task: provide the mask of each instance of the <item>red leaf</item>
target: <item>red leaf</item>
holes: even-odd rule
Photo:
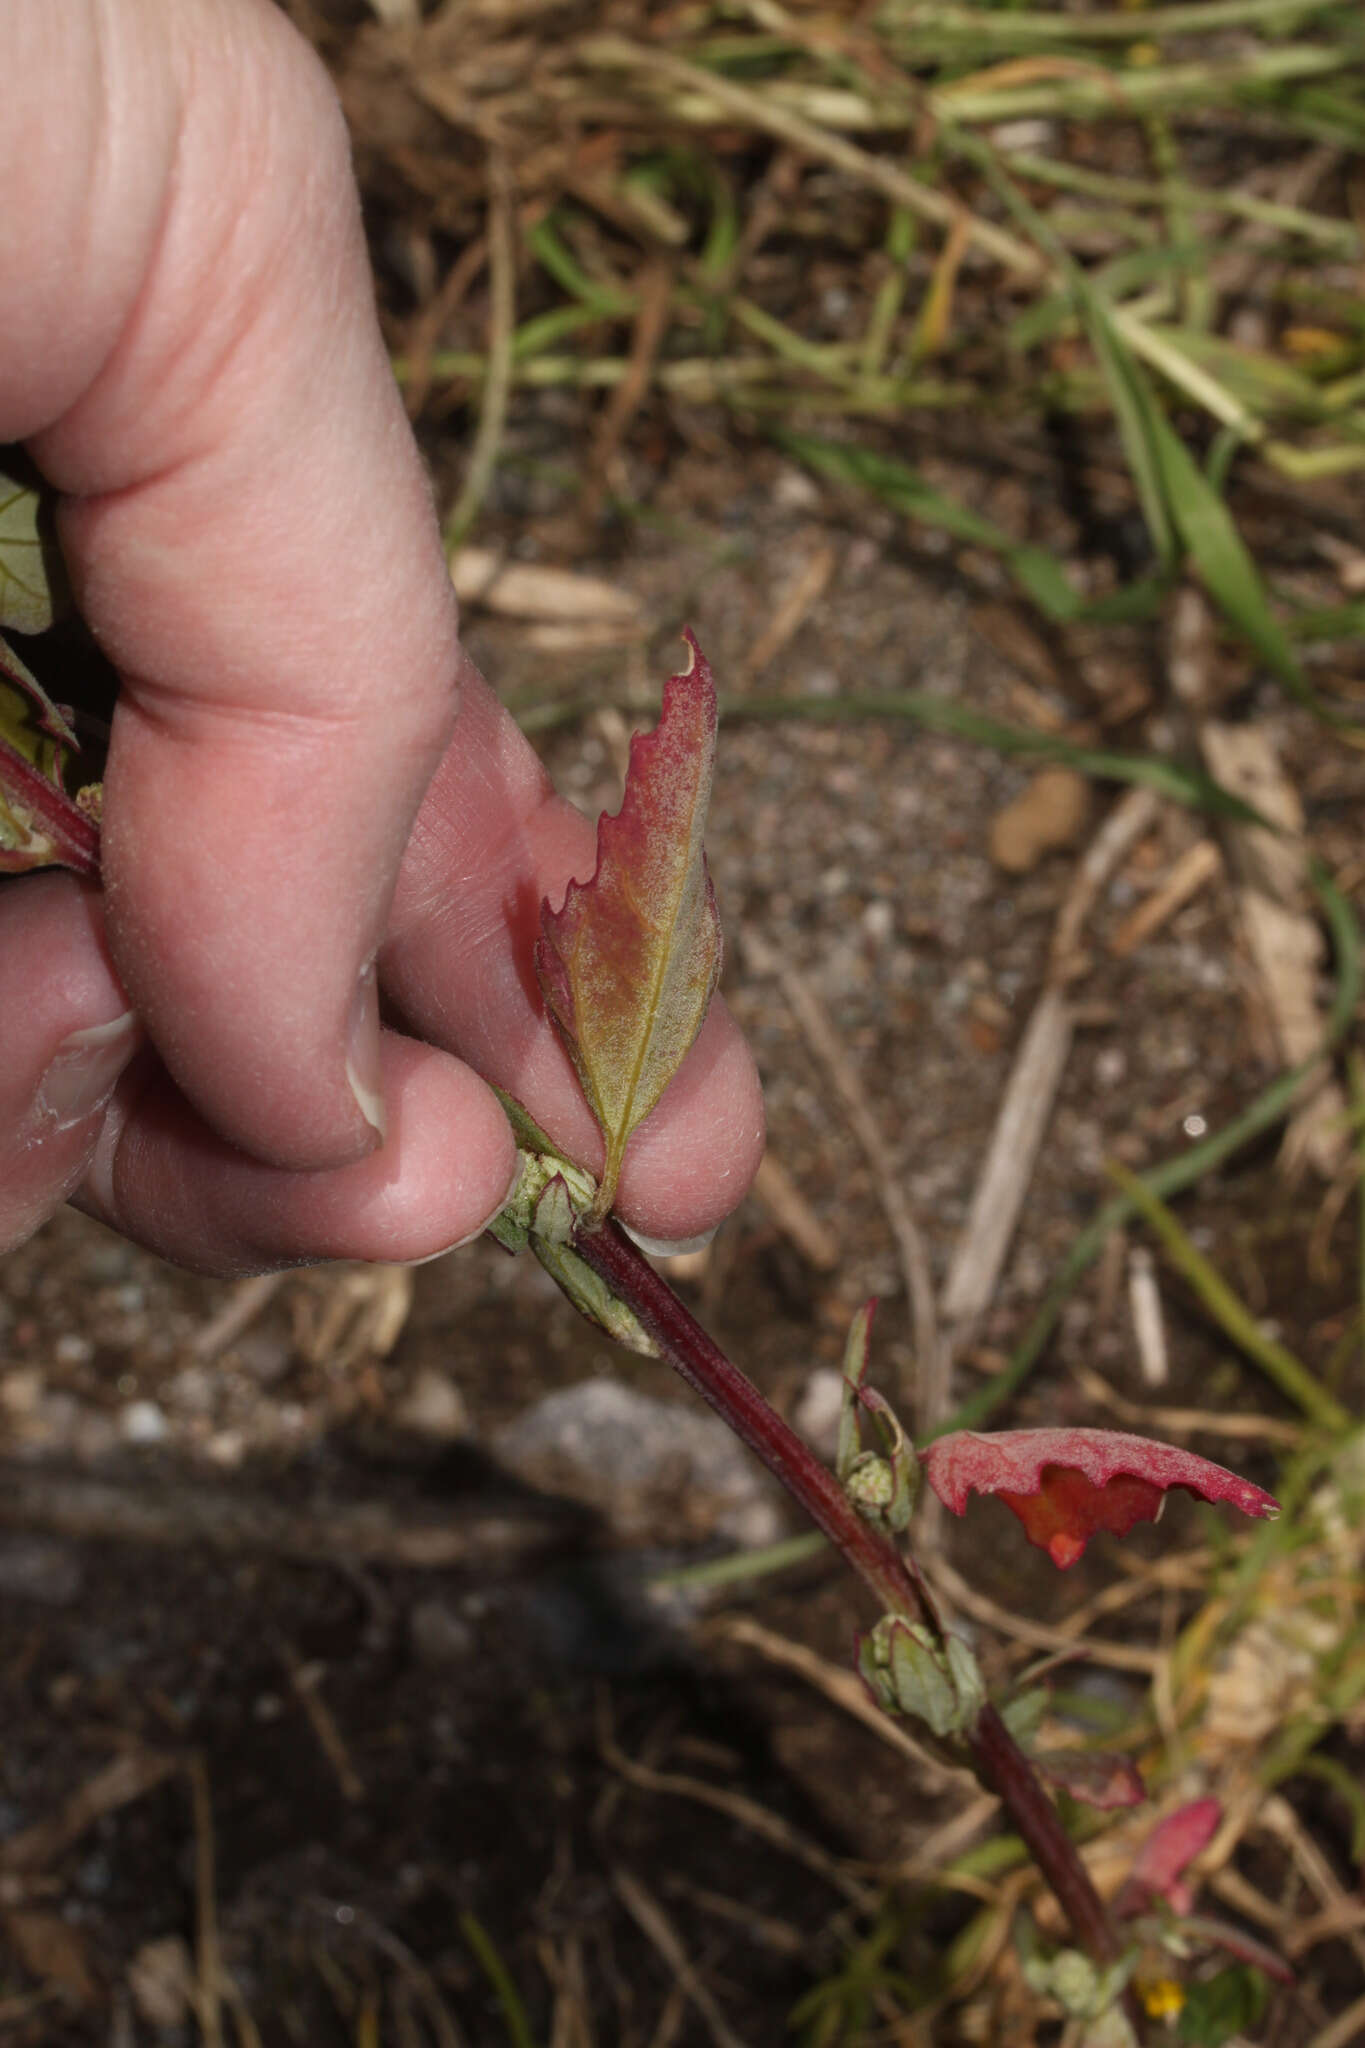
[[[610,1209],[628,1136],[656,1104],[699,1031],[718,978],[721,948],[719,919],[701,845],[714,763],[717,712],[711,672],[690,631],[691,667],[666,685],[660,719],[652,735],[633,737],[622,808],[598,821],[597,870],[588,883],[571,882],[559,912],[544,903],[535,965],[545,1001],[569,1052],[605,1140],[606,1158],[593,1213],[599,1218]]]
[[[1129,1434],[1081,1428],[1055,1428],[980,1434],[962,1431],[938,1439],[922,1455],[931,1487],[955,1514],[963,1514],[969,1493],[998,1494],[1019,1518],[1030,1541],[1046,1550],[1059,1568],[1068,1568],[1081,1557],[1090,1538],[1101,1530],[1123,1536],[1140,1520],[1158,1520],[1166,1491],[1179,1487],[1209,1501],[1227,1501],[1252,1517],[1272,1516],[1279,1511],[1273,1497],[1222,1467],[1176,1447]]]
[[[1219,1800],[1209,1797],[1187,1803],[1160,1821],[1146,1837],[1131,1871],[1115,1901],[1115,1911],[1122,1916],[1141,1911],[1152,1897],[1162,1897],[1179,1913],[1187,1913],[1192,1903],[1192,1893],[1182,1880],[1185,1869],[1201,1853],[1216,1832],[1223,1813]]]

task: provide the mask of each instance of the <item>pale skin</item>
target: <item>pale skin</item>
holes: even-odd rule
[[[208,1272],[239,1273],[310,1259],[422,1260],[479,1233],[509,1191],[516,1155],[490,1079],[515,1093],[570,1152],[592,1166],[601,1145],[528,970],[540,899],[593,870],[593,828],[552,792],[534,755],[463,652],[432,506],[378,331],[343,123],[321,66],[267,0],[12,0],[5,14],[7,110],[0,147],[0,441],[22,441],[61,496],[60,534],[80,606],[121,673],[105,792],[103,892],[57,871],[0,885],[0,1250],[17,1245],[67,1199],[157,1252]],[[657,1239],[686,1240],[715,1226],[747,1189],[763,1144],[754,1064],[719,1002],[663,1103],[634,1139],[619,1191],[622,1218]]]

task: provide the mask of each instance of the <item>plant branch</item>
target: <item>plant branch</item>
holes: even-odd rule
[[[0,804],[7,798],[26,812],[30,833],[49,842],[51,852],[44,857],[49,863],[67,866],[83,876],[99,875],[99,830],[90,817],[12,745],[0,735]],[[37,864],[26,852],[7,859],[0,850],[0,871],[10,868],[22,869]]]
[[[597,1229],[577,1229],[573,1248],[633,1312],[668,1361],[776,1476],[863,1580],[884,1610],[927,1625],[941,1638],[944,1630],[930,1595],[912,1562],[858,1514],[838,1481],[721,1350],[615,1222],[610,1219]],[[1076,1848],[1029,1761],[994,1708],[987,1703],[965,1733],[978,1776],[997,1793],[1065,1913],[1078,1943],[1098,1963],[1112,1962],[1122,1945]]]
[[[1103,1964],[1117,1960],[1122,1945],[1105,1906],[1038,1775],[993,1705],[985,1704],[969,1734],[974,1764],[981,1780],[999,1796],[1038,1867],[1059,1902],[1077,1940],[1092,1959]]]
[[[854,1511],[834,1473],[819,1460],[724,1353],[615,1222],[610,1219],[597,1229],[577,1231],[573,1248],[628,1306],[671,1364],[783,1484],[866,1583],[884,1609],[930,1625],[939,1634],[942,1629],[931,1597],[897,1550]]]

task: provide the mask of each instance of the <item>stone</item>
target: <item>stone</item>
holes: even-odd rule
[[[843,1399],[843,1374],[835,1368],[823,1367],[812,1372],[802,1390],[792,1417],[793,1427],[820,1457],[832,1462],[836,1452]]]
[[[145,1399],[131,1402],[122,1411],[120,1422],[121,1434],[127,1443],[138,1446],[154,1445],[163,1442],[168,1432],[168,1423],[164,1411],[157,1403]]]
[[[747,1549],[778,1540],[785,1529],[781,1508],[766,1474],[719,1418],[702,1409],[648,1395],[605,1375],[550,1394],[499,1433],[493,1446],[502,1462],[530,1484],[567,1494],[602,1511],[618,1532],[636,1541],[679,1543],[718,1536]]]
[[[1070,767],[1051,766],[1034,775],[1024,790],[992,819],[989,832],[989,851],[994,864],[1009,874],[1024,874],[1033,870],[1048,853],[1072,846],[1083,833],[1090,811],[1090,791],[1086,779]]]
[[[417,1435],[433,1439],[451,1441],[470,1435],[470,1416],[459,1385],[449,1375],[429,1366],[418,1372],[410,1388],[396,1407],[395,1420],[400,1427]]]

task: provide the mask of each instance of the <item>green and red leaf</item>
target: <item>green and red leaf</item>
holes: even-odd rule
[[[1147,1796],[1140,1773],[1132,1758],[1123,1754],[1067,1748],[1034,1748],[1029,1753],[1036,1768],[1052,1784],[1065,1791],[1075,1800],[1098,1810],[1106,1811],[1128,1808],[1143,1803]]]
[[[31,635],[46,631],[53,623],[55,608],[53,582],[59,570],[53,545],[43,532],[43,491],[37,485],[11,473],[8,467],[0,467],[0,628]]]
[[[1126,1920],[1144,1914],[1159,1900],[1178,1917],[1182,1939],[1215,1946],[1284,1985],[1294,1982],[1294,1974],[1282,1956],[1243,1930],[1222,1921],[1193,1913],[1194,1891],[1185,1874],[1190,1864],[1208,1847],[1222,1822],[1223,1810],[1217,1798],[1205,1797],[1187,1802],[1164,1817],[1145,1838],[1130,1873],[1113,1900],[1112,1909],[1117,1919]]]
[[[963,1514],[970,1493],[998,1495],[1019,1518],[1030,1541],[1047,1551],[1058,1568],[1068,1568],[1080,1559],[1091,1537],[1103,1530],[1122,1537],[1139,1521],[1159,1519],[1166,1491],[1178,1487],[1210,1502],[1225,1501],[1257,1519],[1279,1512],[1272,1496],[1217,1464],[1172,1446],[1125,1433],[1079,1428],[1053,1428],[992,1433],[957,1432],[938,1439],[922,1455],[930,1485],[952,1512]]]
[[[691,667],[667,682],[659,724],[651,734],[634,736],[621,809],[598,820],[597,871],[589,882],[571,882],[561,910],[542,905],[542,936],[536,947],[537,974],[548,1010],[563,1038],[605,1141],[605,1163],[592,1213],[595,1222],[610,1211],[629,1136],[658,1102],[700,1030],[719,974],[722,935],[702,843],[713,771],[717,713],[711,672],[690,631]]]

